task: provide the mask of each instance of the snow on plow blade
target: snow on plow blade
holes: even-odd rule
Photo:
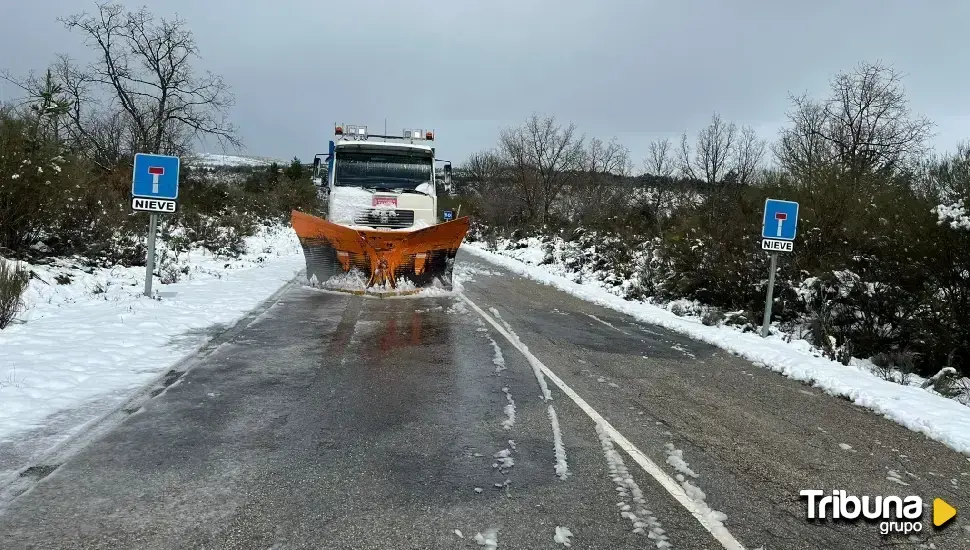
[[[304,250],[308,279],[323,282],[336,275],[356,269],[368,276],[367,287],[398,288],[398,278],[407,278],[420,288],[430,285],[437,279],[448,289],[452,289],[452,273],[454,259],[469,227],[469,218],[465,217],[436,225],[411,231],[357,229],[333,223],[318,217],[294,210],[291,215],[291,222]]]

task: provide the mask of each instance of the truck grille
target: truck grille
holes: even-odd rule
[[[366,209],[357,214],[354,220],[355,225],[362,225],[374,227],[403,228],[411,227],[414,223],[414,210],[368,209]]]

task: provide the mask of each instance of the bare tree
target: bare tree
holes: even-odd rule
[[[722,120],[719,114],[715,113],[712,117],[710,124],[699,132],[696,138],[696,148],[693,152],[689,146],[686,132],[682,137],[680,151],[682,170],[686,176],[695,179],[700,179],[709,184],[719,184],[723,182],[725,176],[734,168],[732,164],[737,138],[737,126],[733,123],[727,123]]]
[[[666,138],[658,141],[651,142],[648,147],[648,155],[644,162],[646,172],[664,178],[671,178],[676,171],[677,166],[670,140]]]
[[[672,143],[668,138],[651,142],[648,146],[648,154],[644,161],[644,167],[645,173],[654,175],[661,179],[656,187],[649,189],[649,194],[645,200],[646,207],[655,221],[658,234],[663,235],[664,220],[677,201],[676,199],[681,189],[673,182],[673,177],[677,170],[677,161]]]
[[[815,180],[819,173],[831,164],[835,157],[831,143],[823,137],[827,129],[827,118],[823,104],[810,100],[806,95],[790,97],[795,108],[787,114],[792,127],[783,129],[780,133],[780,139],[773,146],[773,151],[782,168],[792,174],[802,183]]]
[[[831,96],[823,102],[814,102],[804,97],[793,99],[794,111],[788,115],[794,126],[784,131],[776,154],[783,165],[797,171],[802,176],[810,176],[821,162],[844,173],[857,183],[867,175],[896,173],[926,152],[926,141],[932,134],[932,124],[927,118],[910,114],[902,86],[902,75],[891,68],[878,63],[862,63],[851,72],[841,73],[831,82]]]
[[[607,144],[598,138],[594,138],[589,141],[583,161],[585,171],[589,174],[600,175],[626,175],[631,171],[629,149],[624,146],[614,137]]]
[[[502,160],[498,153],[494,151],[481,151],[471,155],[462,168],[467,175],[467,182],[472,192],[480,196],[492,187],[501,183],[499,180],[502,176]]]
[[[854,72],[838,74],[832,85],[833,96],[825,103],[825,111],[829,124],[828,132],[822,137],[833,144],[840,161],[856,175],[860,175],[883,170],[894,170],[914,156],[925,153],[925,142],[930,136],[932,124],[928,119],[921,117],[911,118],[901,83],[902,75],[891,68],[876,63],[860,65]]]
[[[504,162],[508,167],[514,184],[526,206],[531,219],[543,223],[547,221],[555,202],[566,187],[577,180],[583,167],[585,156],[583,144],[584,138],[578,135],[575,123],[564,127],[557,124],[553,116],[543,117],[533,114],[521,127],[504,129],[501,134],[499,148]]]
[[[743,186],[751,183],[763,159],[767,145],[765,141],[759,138],[753,128],[749,126],[743,126],[734,151],[733,168],[737,175],[737,182]]]
[[[566,209],[583,220],[601,220],[607,218],[615,207],[621,206],[620,202],[628,195],[621,187],[621,181],[633,172],[629,149],[624,146],[614,137],[607,144],[598,138],[591,139],[586,146],[582,163],[582,175],[569,189]]]
[[[69,77],[80,86],[77,91],[86,91],[89,83],[110,89],[115,105],[125,112],[131,124],[133,147],[138,151],[161,153],[178,153],[185,149],[193,138],[215,137],[222,145],[238,146],[242,144],[227,117],[227,112],[235,100],[222,78],[207,72],[200,76],[192,69],[191,62],[198,57],[198,50],[192,33],[184,20],[157,18],[145,8],[127,13],[123,5],[102,3],[94,15],[82,13],[59,19],[68,29],[80,31],[85,37],[85,43],[98,52],[99,60],[83,71],[72,71]]]

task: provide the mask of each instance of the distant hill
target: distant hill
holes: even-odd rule
[[[228,167],[236,167],[247,166],[252,167],[267,166],[275,162],[285,165],[289,163],[289,160],[268,157],[246,156],[229,155],[210,153],[197,153],[190,158],[186,159],[185,164],[191,167],[205,168]]]

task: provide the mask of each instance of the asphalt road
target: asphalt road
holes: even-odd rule
[[[463,295],[396,299],[365,298],[292,286],[270,307],[148,401],[58,463],[38,464],[23,476],[16,496],[4,503],[0,519],[0,548],[398,549],[479,548],[494,534],[498,548],[558,549],[557,527],[570,530],[572,548],[611,549],[669,547],[695,550],[730,548],[735,540],[748,549],[970,548],[970,531],[960,516],[942,531],[926,526],[916,537],[880,535],[876,523],[809,522],[801,489],[844,490],[856,495],[920,495],[928,505],[937,496],[958,507],[970,505],[970,459],[848,402],[772,373],[718,349],[573,298],[462,254]],[[682,479],[701,491],[683,491]]]

